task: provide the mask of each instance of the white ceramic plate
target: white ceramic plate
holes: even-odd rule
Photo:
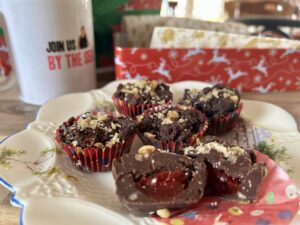
[[[96,108],[105,101],[111,101],[112,94],[120,82],[116,81],[111,83],[103,88],[89,92],[65,95],[48,102],[41,108],[35,121],[29,124],[28,128],[4,140],[0,146],[0,182],[14,193],[11,199],[12,204],[22,208],[20,223],[26,225],[43,224],[47,225],[62,224],[66,225],[85,224],[159,224],[149,217],[135,217],[127,210],[122,207],[115,193],[115,186],[111,173],[86,174],[75,168],[65,154],[56,150],[56,145],[54,141],[54,131],[58,125],[70,117]],[[242,117],[249,119],[256,125],[270,130],[276,141],[287,148],[292,157],[289,163],[294,167],[295,177],[299,178],[295,180],[296,185],[300,188],[300,138],[295,121],[289,113],[274,105],[262,102],[244,100],[244,106]],[[208,85],[200,82],[181,82],[170,85],[176,100],[183,92],[184,88],[201,88]],[[300,219],[298,214],[292,224],[300,224]],[[135,141],[134,146],[140,145],[139,141]]]

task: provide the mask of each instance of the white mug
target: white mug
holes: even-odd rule
[[[0,22],[0,91],[5,91],[9,88],[14,84],[15,78],[12,73],[12,68],[10,60],[10,55],[8,50],[7,43],[5,39],[5,35],[3,27],[3,25],[1,25],[1,20]]]
[[[54,97],[67,93],[85,91],[95,88],[96,84],[94,52],[94,42],[92,12],[91,0],[0,0],[0,25],[6,34],[12,67],[12,71],[16,74],[21,92],[21,99],[26,102],[34,104],[41,104]]]

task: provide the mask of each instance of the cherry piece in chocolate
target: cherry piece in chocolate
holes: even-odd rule
[[[181,170],[178,170],[174,171],[167,171],[159,172],[159,173],[152,176],[142,176],[137,185],[137,186],[142,193],[150,197],[154,198],[158,200],[166,200],[173,197],[174,196],[183,191],[189,178],[189,172],[185,172]]]
[[[139,150],[139,154],[133,154],[123,155],[120,160],[113,161],[113,176],[116,181],[117,193],[123,205],[132,210],[142,212],[152,212],[163,208],[176,209],[191,206],[199,202],[203,195],[206,183],[206,177],[207,175],[205,163],[202,159],[192,159],[186,156],[169,153],[163,153],[157,150],[152,146],[145,147],[153,150],[144,152]]]
[[[207,194],[220,195],[225,195],[229,194],[236,193],[239,189],[240,182],[239,179],[234,179],[233,177],[229,176],[222,170],[217,169],[213,168],[211,164],[207,163],[207,167],[208,175],[209,178],[207,182],[207,190],[210,192]]]
[[[203,142],[196,145],[188,147],[184,149],[184,154],[194,158],[200,158],[205,160],[208,174],[207,185],[205,190],[207,195],[225,195],[236,194],[238,198],[245,200],[256,200],[258,190],[261,182],[264,176],[264,169],[265,165],[262,163],[256,162],[254,157],[247,151],[237,146],[230,146],[214,138],[206,142],[203,138]]]

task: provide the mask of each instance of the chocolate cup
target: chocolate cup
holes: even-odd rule
[[[129,138],[125,141],[119,142],[110,147],[106,146],[105,148],[98,148],[94,147],[90,148],[84,148],[80,151],[72,145],[68,144],[61,144],[57,137],[56,140],[63,149],[67,154],[72,161],[74,165],[80,169],[89,173],[98,172],[102,172],[111,171],[112,167],[112,163],[114,159],[118,159],[124,154],[130,152],[131,147],[134,137],[134,136]]]
[[[141,139],[144,144],[147,144],[155,146],[155,147],[165,151],[168,152],[178,153],[183,147],[189,146],[195,144],[197,139],[201,139],[202,135],[203,136],[207,129],[209,125],[207,118],[205,117],[206,119],[201,129],[196,133],[191,136],[187,142],[177,141],[160,140],[147,138],[145,135],[138,130],[137,133],[138,137]],[[174,106],[175,105],[168,104],[170,105],[164,105],[158,106],[151,108],[144,112],[144,114],[150,113],[151,112],[159,112],[163,109],[161,108],[166,106],[170,108]],[[193,108],[188,109],[190,110],[194,110],[199,112],[201,112]],[[179,105],[176,106],[179,107]]]
[[[96,146],[90,147],[86,147],[79,150],[79,149],[71,144],[67,144],[62,142],[59,137],[59,127],[55,134],[55,139],[58,144],[67,154],[75,166],[82,170],[90,173],[97,172],[102,172],[111,171],[112,163],[115,158],[118,159],[124,154],[130,152],[132,143],[135,137],[135,133],[124,140],[122,140],[109,147],[108,145],[103,148],[95,147]]]
[[[240,103],[237,109],[234,111],[224,116],[214,117],[207,119],[209,120],[209,124],[207,129],[206,134],[211,135],[220,135],[225,133],[231,130],[235,127],[237,123],[241,112],[243,107],[243,103]]]
[[[129,104],[127,101],[119,99],[114,96],[112,98],[115,106],[117,110],[119,113],[128,117],[134,118],[139,115],[144,113],[147,109],[160,105],[158,104],[136,104],[138,105]]]
[[[159,209],[167,208],[170,209],[178,209],[192,206],[198,203],[203,196],[207,177],[206,167],[204,161],[200,159],[192,159],[186,156],[170,153],[165,153],[157,151],[151,153],[147,159],[137,160],[136,155],[131,153],[122,156],[120,160],[114,160],[113,167],[113,176],[116,182],[117,194],[120,200],[124,206],[131,210],[141,212],[153,212]],[[155,175],[158,173],[167,171],[172,172],[177,170],[181,170],[190,174],[185,188],[180,192],[165,199],[158,199],[151,195],[145,194],[138,184],[140,177],[151,175]]]

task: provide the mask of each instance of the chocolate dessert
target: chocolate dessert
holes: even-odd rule
[[[172,151],[176,151],[181,147],[188,144],[193,144],[197,137],[201,137],[206,129],[207,127],[207,120],[205,116],[199,111],[188,107],[182,106],[178,106],[166,105],[164,106],[160,106],[150,109],[142,115],[138,117],[140,124],[138,130],[138,134],[142,141],[146,144],[150,144],[162,149]],[[172,144],[176,148],[172,149]]]
[[[78,148],[91,148],[89,147],[105,148],[106,145],[110,147],[116,143],[126,139],[134,134],[135,130],[135,122],[131,119],[121,116],[116,117],[112,115],[100,113],[92,113],[88,112],[83,114],[76,118],[72,117],[66,122],[61,125],[58,130],[58,137],[62,143],[66,144],[70,144]]]
[[[113,158],[119,158],[124,153],[128,153],[129,151],[135,134],[136,126],[135,122],[131,119],[121,116],[117,116],[110,114],[105,114],[97,112],[94,113],[88,112],[76,117],[72,117],[58,128],[56,132],[56,140],[77,167],[85,171],[90,172],[108,171],[111,170],[112,162]]]
[[[117,91],[115,92],[113,96],[118,99],[125,101],[129,104],[133,105],[146,104],[156,105],[161,104],[165,104],[171,101],[172,101],[173,96],[169,89],[169,86],[161,82],[158,82],[154,80],[150,81],[144,80],[140,80],[142,81],[137,81],[133,83],[121,84],[117,87]]]
[[[116,180],[117,192],[121,202],[128,208],[135,211],[144,212],[153,212],[157,210],[166,208],[170,209],[174,209],[186,207],[193,205],[199,202],[203,195],[206,182],[206,173],[205,164],[201,158],[192,159],[186,156],[169,153],[162,153],[153,146],[147,145],[140,148],[137,154],[127,154],[122,156],[120,160],[114,160],[112,172],[115,180]]]
[[[184,149],[184,154],[194,158],[198,158],[205,160],[208,174],[206,190],[206,194],[211,195],[227,195],[236,194],[239,199],[246,200],[256,200],[258,189],[264,175],[264,171],[265,165],[256,161],[255,154],[251,151],[247,151],[237,146],[231,146],[221,142],[215,138],[211,138],[194,146],[191,146]]]
[[[216,85],[212,87],[207,87],[203,89],[185,89],[183,98],[180,102],[180,104],[191,106],[199,110],[205,114],[208,118],[226,115],[231,112],[235,111],[240,101],[240,97],[238,92],[236,90],[224,87],[219,85]]]
[[[215,135],[216,134],[222,134],[232,129],[237,121],[242,106],[240,103],[240,96],[238,92],[234,89],[232,89],[218,85],[211,87],[207,87],[203,89],[185,89],[183,97],[179,102],[180,104],[194,107],[204,113],[208,117],[209,121],[209,125],[207,133]]]

